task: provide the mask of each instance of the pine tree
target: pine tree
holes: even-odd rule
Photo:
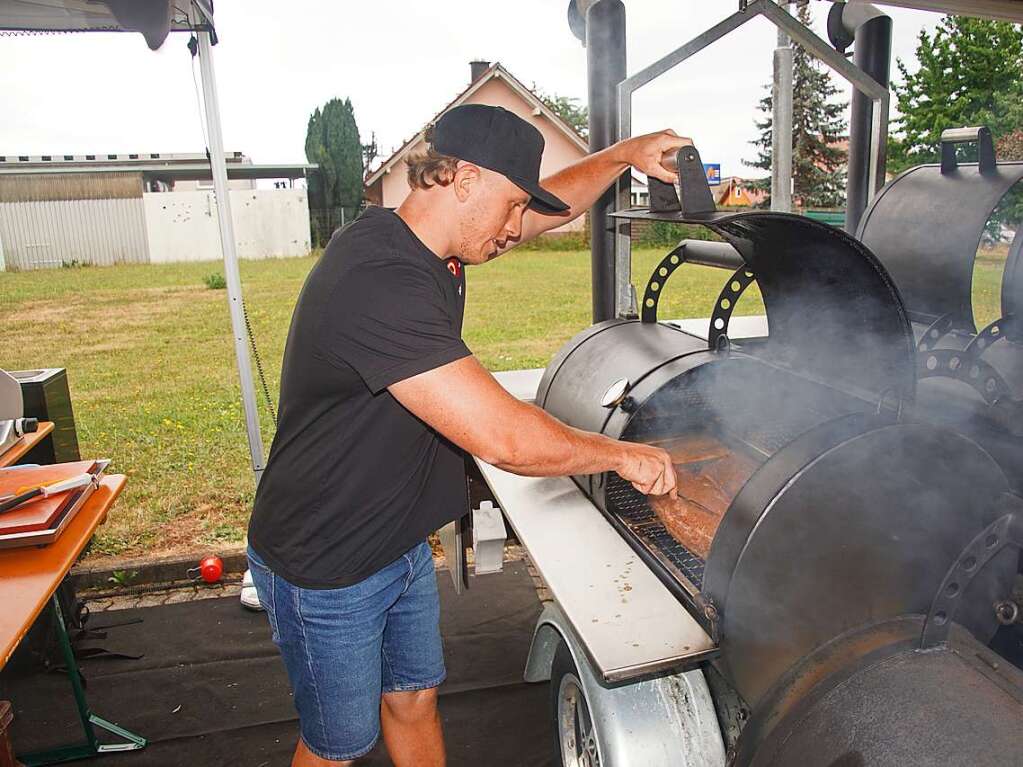
[[[794,200],[804,208],[828,208],[844,206],[846,152],[835,144],[844,136],[847,127],[843,112],[846,105],[833,99],[841,92],[833,83],[829,72],[823,69],[819,61],[797,44],[793,44],[793,102],[792,118],[793,164],[792,171]],[[744,164],[769,171],[773,164],[772,140],[773,120],[773,101],[768,83],[768,94],[759,102],[759,110],[766,116],[755,124],[761,135],[751,143],[757,150],[757,158]],[[807,27],[811,22],[809,5],[802,5],[798,11],[798,18]],[[763,181],[759,186],[770,189],[770,181]]]
[[[1023,33],[1019,25],[957,16],[946,16],[931,35],[925,29],[919,33],[916,54],[919,67],[912,75],[901,58],[897,63],[903,82],[894,84],[900,117],[893,121],[894,138],[889,147],[889,170],[895,172],[910,166],[938,160],[940,155],[940,133],[947,128],[987,124],[998,139],[1003,138],[1023,128],[1023,113],[1018,106],[1023,78]]]
[[[312,207],[334,210],[344,209],[346,220],[351,220],[359,209],[363,199],[364,151],[350,98],[342,100],[335,98],[313,111],[308,123],[305,150],[308,162],[319,164],[319,171],[310,181],[309,195]]]

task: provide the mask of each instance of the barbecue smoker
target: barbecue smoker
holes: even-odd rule
[[[685,147],[678,156],[682,200],[670,187],[651,187],[652,208],[616,215],[702,224],[731,244],[743,260],[719,294],[706,341],[657,318],[658,298],[671,274],[696,246],[683,244],[665,257],[645,287],[640,318],[605,321],[577,335],[550,362],[538,388],[536,403],[568,424],[622,439],[662,445],[673,455],[680,482],[680,500],[646,498],[613,473],[573,480],[714,640],[719,652],[706,673],[732,763],[761,765],[996,764],[1023,760],[1023,675],[985,647],[1000,626],[996,606],[1010,599],[1023,539],[1023,499],[1013,493],[1003,467],[978,443],[950,428],[908,419],[917,389],[917,339],[899,293],[878,259],[862,243],[838,230],[798,216],[762,212],[715,213],[697,151]],[[735,343],[728,335],[731,314],[743,291],[755,281],[763,293],[769,337]]]
[[[874,200],[861,223],[857,237],[877,255],[898,286],[912,321],[919,381],[914,416],[947,424],[977,440],[1002,464],[1017,491],[1023,490],[1023,244],[1023,229],[1013,237],[1002,276],[1000,317],[978,331],[972,304],[972,284],[976,253],[984,230],[1006,193],[1023,178],[1023,162],[996,163],[990,131],[984,127],[947,130],[942,135],[942,163],[911,168],[888,184]],[[979,162],[959,164],[956,159],[956,144],[977,143]],[[955,227],[945,224],[953,216]]]

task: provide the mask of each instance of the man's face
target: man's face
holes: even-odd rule
[[[480,167],[480,175],[464,203],[463,214],[459,218],[458,257],[465,264],[482,264],[495,257],[510,241],[514,242],[521,234],[522,218],[531,197],[503,175]]]

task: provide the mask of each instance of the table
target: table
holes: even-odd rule
[[[6,467],[14,464],[53,431],[55,425],[51,422],[44,421],[39,423],[36,432],[26,434],[17,442],[6,451],[0,455],[0,467]]]
[[[53,605],[59,639],[85,737],[85,742],[38,753],[22,755],[18,757],[27,767],[60,763],[114,751],[138,750],[146,745],[146,740],[92,713],[89,709],[59,603],[54,593],[101,523],[126,484],[125,475],[107,475],[55,542],[45,546],[0,550],[0,602],[4,607],[0,614],[0,669],[4,666],[48,601]],[[97,727],[120,737],[124,741],[114,744],[100,744],[96,736]]]

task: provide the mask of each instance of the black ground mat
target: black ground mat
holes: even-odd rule
[[[88,628],[108,630],[106,638],[93,643],[124,654],[145,654],[141,659],[98,658],[81,661],[92,711],[150,739],[144,751],[107,755],[86,763],[106,767],[173,767],[177,765],[231,765],[265,767],[290,764],[298,727],[283,666],[271,641],[265,615],[242,610],[235,597],[92,615]],[[473,578],[469,592],[456,597],[447,571],[438,571],[448,679],[441,688],[440,704],[450,765],[553,765],[547,684],[527,685],[521,679],[534,623],[540,609],[532,581],[522,563],[508,563],[503,573]],[[5,671],[0,678],[0,699],[12,699],[15,709],[14,740],[18,752],[67,744],[80,738],[67,677],[61,673],[18,675]],[[359,764],[375,767],[391,764],[381,744]]]

